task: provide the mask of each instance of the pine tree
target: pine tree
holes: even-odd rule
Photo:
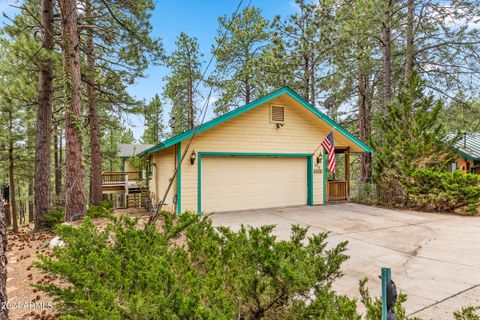
[[[7,293],[7,250],[8,244],[7,231],[7,227],[5,223],[3,223],[5,219],[5,215],[4,208],[5,201],[0,194],[0,301],[5,304],[8,300]],[[0,320],[9,320],[8,309],[10,308],[0,308]]]
[[[172,134],[177,134],[187,130],[192,129],[195,125],[195,119],[197,112],[197,105],[201,97],[198,88],[198,83],[201,78],[202,59],[203,55],[199,52],[199,45],[196,38],[192,38],[182,32],[179,36],[176,42],[176,48],[172,54],[166,59],[166,64],[170,69],[171,73],[164,79],[167,81],[164,92],[165,97],[171,101],[172,105],[171,116],[172,130]]]
[[[54,63],[51,55],[54,47],[54,0],[41,0],[41,13],[42,47],[48,54],[41,60],[39,85],[37,118],[36,141],[35,145],[36,149],[34,189],[35,205],[35,227],[37,230],[45,227],[42,221],[42,217],[50,213],[52,207],[51,194],[51,184],[50,182],[51,168],[50,164],[51,160],[50,152],[51,142],[52,112],[53,88],[53,79]]]
[[[89,135],[91,155],[90,167],[91,183],[91,191],[90,198],[92,205],[100,202],[102,194],[101,167],[102,158],[101,149],[100,107],[112,107],[98,102],[107,99],[114,105],[121,104],[128,108],[128,111],[133,111],[139,104],[129,105],[130,98],[124,91],[112,90],[114,86],[120,86],[131,83],[138,77],[143,76],[143,72],[150,62],[158,60],[163,55],[163,49],[160,42],[150,36],[151,26],[149,21],[150,13],[154,6],[151,0],[118,2],[107,0],[97,2],[89,0],[83,0],[84,11],[79,16],[79,23],[81,27],[80,41],[84,49],[87,65],[82,79],[85,83],[87,88],[87,101],[89,108],[89,121],[90,131]]]
[[[17,194],[21,185],[19,178],[20,173],[28,167],[29,162],[33,160],[29,157],[30,153],[26,149],[29,138],[27,128],[32,125],[28,117],[30,114],[27,106],[34,104],[36,87],[37,83],[34,72],[22,67],[24,59],[40,48],[38,48],[35,41],[24,37],[13,37],[10,33],[6,32],[4,37],[0,42],[0,81],[0,122],[3,124],[0,129],[0,161],[5,161],[7,169],[9,181],[10,199],[7,199],[10,203],[12,223],[14,233],[18,232],[19,219],[17,202],[18,202]],[[24,165],[20,165],[23,161]]]
[[[88,28],[86,38],[86,57],[88,68],[85,76],[87,79],[87,98],[89,114],[88,113],[90,131],[89,133],[90,139],[91,161],[90,173],[91,177],[90,180],[91,184],[90,189],[90,203],[94,205],[98,205],[102,199],[102,169],[101,144],[98,106],[96,102],[95,95],[96,72],[94,40],[94,33],[91,28]],[[91,21],[93,13],[92,4],[90,0],[85,0],[85,14],[87,21]]]
[[[331,1],[321,1],[314,3],[304,0],[295,0],[298,11],[288,16],[284,19],[276,18],[273,24],[275,28],[273,33],[285,42],[284,46],[288,49],[288,54],[283,58],[287,63],[282,67],[287,68],[283,71],[293,75],[293,79],[289,85],[314,106],[320,94],[320,85],[321,79],[325,77],[328,69],[325,67],[328,62],[326,53],[333,50],[334,44],[332,40],[332,28],[333,12],[334,6]]]
[[[393,181],[406,184],[411,173],[416,169],[440,167],[444,166],[452,148],[452,143],[456,140],[449,136],[444,123],[441,121],[440,114],[443,108],[443,101],[435,100],[433,96],[425,96],[423,92],[424,82],[414,72],[410,83],[388,106],[388,112],[377,120],[378,126],[383,134],[374,140],[375,152],[375,176],[377,181],[384,182]]]
[[[218,34],[216,41],[218,48],[213,50],[217,62],[215,71],[213,76],[210,80],[220,93],[220,98],[215,104],[215,114],[222,114],[241,104],[247,104],[254,100],[259,94],[260,82],[262,81],[259,76],[261,72],[258,67],[262,51],[268,44],[269,34],[267,30],[268,22],[263,18],[259,9],[254,7],[247,7],[238,15],[232,18],[225,16],[219,18],[219,23]]]
[[[156,94],[149,103],[145,105],[144,109],[145,125],[145,130],[141,138],[141,142],[145,144],[158,144],[164,138],[165,134],[165,127],[163,123],[163,108],[162,103],[158,94]]]
[[[80,45],[78,33],[77,4],[75,0],[61,0],[60,5],[62,26],[63,46],[63,53],[65,84],[65,99],[66,97],[65,112],[66,142],[66,184],[65,221],[72,221],[80,219],[85,213],[86,206],[85,185],[84,154],[82,140],[82,112],[80,58]]]
[[[106,126],[105,133],[102,138],[102,150],[103,160],[102,164],[103,170],[112,172],[119,171],[122,169],[120,160],[118,156],[118,143],[130,144],[134,143],[135,139],[132,130],[126,128],[122,125],[117,117],[111,116],[107,121]]]

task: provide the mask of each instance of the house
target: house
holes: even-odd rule
[[[323,204],[330,200],[347,200],[349,191],[349,177],[348,158],[351,153],[362,153],[371,152],[370,148],[342,127],[313,106],[287,86],[263,97],[165,141],[140,153],[150,163],[148,172],[150,192],[154,195],[153,203],[159,203],[171,182],[172,185],[164,203],[164,209],[177,213],[188,210],[198,212],[214,212],[300,205],[312,205]],[[344,153],[347,160],[346,176],[344,180],[327,181],[326,168],[327,157],[320,144],[333,129],[336,153]],[[182,163],[175,176],[175,170],[179,162]]]
[[[480,132],[470,132],[468,133],[464,133],[461,139],[454,145],[456,153],[458,154],[458,158],[456,162],[451,164],[451,170],[461,170],[467,173],[473,173],[480,174]]]
[[[118,144],[118,151],[117,155],[121,160],[122,166],[122,170],[118,172],[102,172],[102,192],[105,198],[109,198],[113,201],[116,208],[123,208],[144,206],[144,199],[149,196],[147,187],[144,181],[144,176],[143,171],[135,167],[131,162],[132,157],[154,146],[150,144]]]
[[[139,170],[133,166],[130,161],[132,157],[137,155],[150,148],[156,146],[152,144],[118,144],[118,156],[122,162],[122,172],[134,172]]]

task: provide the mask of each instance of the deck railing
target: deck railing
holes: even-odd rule
[[[126,172],[126,174],[128,177],[128,181],[139,181],[140,179],[140,172]]]
[[[112,185],[123,184],[127,182],[128,181],[136,181],[140,180],[140,172],[104,172],[106,173],[102,173],[102,184],[105,185]]]
[[[339,180],[329,180],[331,181],[327,181],[327,201],[335,201],[348,200],[348,198],[347,181]]]

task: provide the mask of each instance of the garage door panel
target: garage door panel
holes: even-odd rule
[[[305,158],[301,157],[295,158],[273,157],[205,157],[202,163],[202,198],[203,210],[207,212],[213,212],[235,210],[241,210],[306,204],[307,192],[307,163]]]

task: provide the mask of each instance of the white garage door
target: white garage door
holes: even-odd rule
[[[202,208],[204,212],[212,212],[253,209],[307,204],[307,158],[299,157],[205,157],[202,161]]]

